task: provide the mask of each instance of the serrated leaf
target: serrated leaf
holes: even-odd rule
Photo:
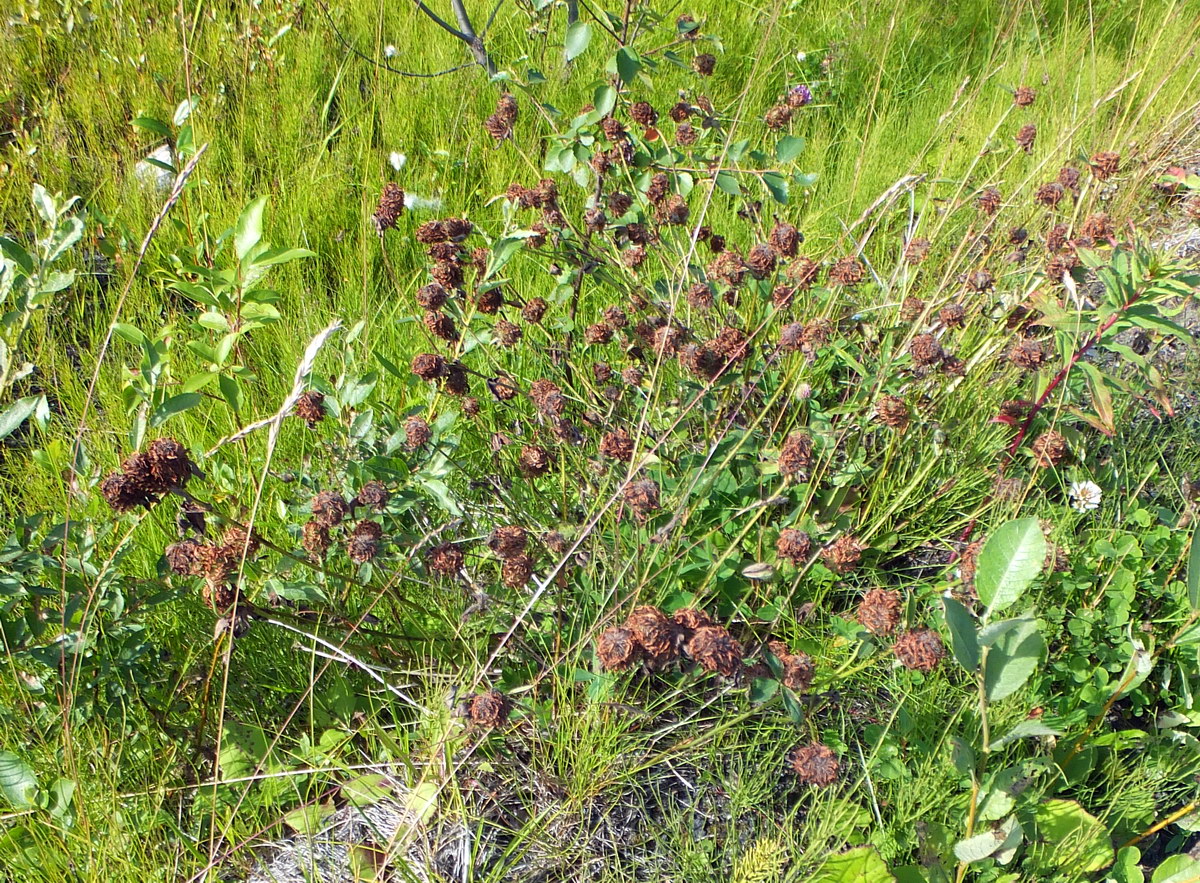
[[[1016,602],[1041,571],[1046,555],[1046,543],[1038,519],[1031,517],[1007,522],[999,527],[988,537],[978,557],[975,584],[977,595],[986,606],[985,621],[992,612],[1001,610]]]
[[[979,644],[975,621],[964,605],[952,598],[944,598],[945,616],[951,635],[951,645],[955,658],[963,668],[969,672],[974,672],[978,670],[980,655]]]
[[[582,54],[587,48],[591,40],[592,32],[590,24],[581,20],[577,20],[567,27],[564,44],[566,61],[570,62]]]

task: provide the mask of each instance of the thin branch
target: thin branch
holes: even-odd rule
[[[345,49],[361,59],[375,66],[401,76],[413,78],[434,78],[453,73],[474,66],[474,63],[467,63],[440,71],[431,73],[413,72],[401,70],[371,57],[362,52],[349,41],[337,27],[327,6],[324,2],[318,2],[332,32]],[[451,29],[454,34],[461,38],[461,34]]]
[[[468,45],[478,64],[486,70],[491,77],[497,73],[497,68],[485,49],[482,39],[476,34],[462,0],[450,0],[461,33],[459,35]],[[420,0],[415,0],[421,8]]]

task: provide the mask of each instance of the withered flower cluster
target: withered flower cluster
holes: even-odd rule
[[[162,438],[151,442],[145,451],[132,454],[122,464],[120,469],[106,477],[100,484],[101,495],[116,513],[125,513],[139,506],[149,509],[162,496],[174,490],[182,490],[195,471],[184,446],[174,439]]]

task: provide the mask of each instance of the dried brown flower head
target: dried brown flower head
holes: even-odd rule
[[[915,365],[922,367],[932,366],[942,361],[945,357],[945,353],[939,341],[931,334],[921,334],[913,337],[909,349]]]
[[[780,531],[776,544],[776,553],[782,559],[791,561],[797,565],[803,564],[811,553],[812,547],[812,540],[806,532],[792,528],[785,528]]]
[[[1064,253],[1056,255],[1046,262],[1044,272],[1047,279],[1059,286],[1065,285],[1065,279],[1077,265],[1077,258],[1073,253],[1065,252]]]
[[[716,60],[712,54],[707,53],[703,53],[696,56],[693,61],[693,69],[699,74],[703,76],[711,76],[714,72]]]
[[[493,689],[485,693],[477,695],[472,699],[469,708],[469,719],[473,725],[490,728],[496,728],[506,723],[512,711],[512,702],[500,691]]]
[[[295,415],[305,421],[310,429],[315,428],[326,416],[323,404],[325,395],[316,391],[310,390],[301,394],[296,401],[294,408]]]
[[[778,260],[778,256],[774,249],[769,244],[761,243],[754,246],[750,251],[745,262],[747,266],[755,278],[764,278],[773,272]]]
[[[585,328],[583,336],[585,344],[590,345],[602,345],[610,343],[613,339],[614,329],[607,322],[601,321],[588,326]]]
[[[991,290],[994,284],[994,278],[991,272],[986,269],[982,268],[969,274],[966,281],[969,289],[977,293],[983,293]]]
[[[516,589],[525,586],[532,576],[533,564],[532,558],[527,553],[504,559],[501,569],[502,582],[506,587]]]
[[[380,525],[372,521],[365,520],[357,523],[347,542],[347,555],[353,561],[360,564],[372,560],[379,554],[382,543],[383,530]]]
[[[646,261],[647,253],[645,246],[633,246],[622,252],[622,262],[631,269],[637,269]]]
[[[196,574],[197,560],[201,543],[191,538],[186,538],[170,545],[164,550],[164,556],[171,571],[179,576],[188,576]]]
[[[390,498],[390,494],[384,484],[377,480],[371,480],[361,487],[354,501],[355,505],[359,505],[379,511],[385,508]]]
[[[658,120],[658,113],[650,103],[643,101],[633,103],[630,107],[630,117],[640,125],[646,128],[654,127]]]
[[[415,298],[419,306],[429,310],[438,310],[446,303],[448,296],[446,289],[434,281],[418,289]]]
[[[898,626],[901,616],[901,600],[898,592],[885,589],[872,589],[867,592],[857,608],[856,617],[860,625],[873,635],[880,636],[890,635]]]
[[[705,311],[711,309],[714,303],[714,293],[711,286],[707,283],[703,282],[697,282],[690,286],[686,294],[687,300],[690,306],[694,309]]]
[[[936,668],[946,654],[945,648],[941,638],[936,631],[925,628],[918,628],[901,633],[896,640],[893,650],[894,654],[906,669],[929,672]]]
[[[1063,198],[1067,192],[1063,185],[1056,181],[1046,183],[1040,186],[1035,194],[1035,201],[1043,205],[1050,207],[1056,206]]]
[[[1027,86],[1019,86],[1014,93],[1014,104],[1018,107],[1029,107],[1036,101],[1036,94],[1035,90]]]
[[[423,321],[428,331],[435,336],[449,342],[456,342],[459,336],[453,319],[445,313],[437,311],[429,311],[424,314]]]
[[[1094,240],[1109,239],[1114,235],[1114,228],[1111,218],[1107,213],[1101,212],[1089,216],[1084,222],[1081,228],[1081,234]]]
[[[782,104],[771,107],[764,116],[764,121],[768,128],[774,130],[778,130],[786,127],[790,122],[794,112],[792,107],[786,104]]]
[[[1047,430],[1039,435],[1034,441],[1031,448],[1034,455],[1035,465],[1044,468],[1049,468],[1057,465],[1064,460],[1069,450],[1066,438],[1056,430]]]
[[[1036,126],[1032,124],[1025,124],[1018,132],[1014,139],[1018,146],[1027,154],[1032,154],[1037,132]]]
[[[658,221],[670,225],[681,226],[687,224],[690,214],[690,210],[684,198],[674,193],[660,205],[657,215]]]
[[[671,619],[686,642],[687,637],[697,629],[715,624],[710,616],[705,611],[695,608],[681,608],[673,612]]]
[[[954,303],[946,305],[939,310],[938,316],[941,322],[948,328],[961,328],[964,324],[966,312],[964,307],[960,304]]]
[[[771,652],[778,659],[783,670],[781,682],[790,689],[796,692],[803,692],[810,687],[815,675],[815,668],[811,657],[802,652],[792,653],[786,645],[778,641],[773,641],[768,644],[768,648]]]
[[[1093,155],[1090,160],[1090,167],[1093,175],[1099,180],[1103,181],[1119,172],[1120,156],[1117,152],[1103,151]]]
[[[1070,166],[1065,166],[1060,169],[1057,181],[1065,190],[1073,193],[1078,196],[1080,188],[1080,173],[1078,169]]]
[[[414,356],[411,367],[412,373],[426,381],[432,381],[442,378],[446,373],[447,364],[445,358],[438,354],[422,353]]]
[[[464,564],[465,557],[461,548],[455,544],[446,542],[433,547],[429,550],[426,556],[426,564],[433,573],[443,576],[451,577],[457,575],[461,570]]]
[[[796,257],[799,245],[803,242],[803,236],[797,228],[783,221],[776,221],[769,236],[769,245],[780,255],[790,258]]]
[[[683,147],[688,147],[692,146],[698,141],[699,133],[690,123],[682,122],[677,126],[675,135],[677,144]]]
[[[793,432],[787,438],[780,451],[778,462],[778,469],[780,474],[786,476],[794,475],[812,466],[814,445],[811,436],[803,432]]]
[[[900,311],[900,318],[902,321],[911,322],[919,318],[924,312],[926,305],[924,301],[917,297],[910,295],[903,300]]]
[[[485,120],[485,128],[495,140],[500,141],[512,137],[513,127],[518,115],[518,107],[515,97],[508,93],[504,93],[500,98],[496,106],[495,112]]]
[[[626,620],[625,628],[630,630],[638,644],[645,652],[650,659],[658,663],[670,662],[678,655],[676,626],[657,608],[647,604],[634,609]]]
[[[831,785],[837,780],[840,767],[836,756],[832,750],[823,744],[814,742],[794,749],[789,753],[789,763],[793,772],[802,783],[823,787]]]
[[[629,366],[621,372],[622,380],[628,385],[632,387],[639,387],[644,378],[643,372],[637,366]]]
[[[907,264],[912,265],[917,265],[923,262],[927,257],[931,247],[930,240],[923,238],[913,238],[906,245],[904,253],[904,259]]]
[[[305,523],[302,529],[302,546],[310,555],[314,559],[321,559],[332,543],[329,527],[320,521],[314,519]]]
[[[902,431],[908,427],[910,419],[908,407],[902,398],[890,395],[886,395],[881,397],[876,406],[876,414],[881,422],[890,428]]]
[[[842,535],[822,549],[820,557],[827,568],[837,574],[845,574],[856,570],[861,562],[862,552],[868,547],[852,535]]]
[[[742,666],[743,651],[741,645],[724,627],[717,625],[704,625],[695,630],[685,644],[685,651],[689,657],[707,671],[717,672],[728,678],[736,677]]]
[[[681,101],[673,105],[668,114],[672,120],[678,123],[683,123],[689,118],[692,112],[692,107],[688,102]]]
[[[534,445],[524,445],[521,450],[518,460],[518,466],[523,475],[530,477],[536,477],[544,474],[550,469],[550,456],[544,448]]]
[[[600,442],[599,450],[602,455],[622,462],[631,462],[634,451],[634,440],[622,426],[616,430],[605,433]]]
[[[566,406],[566,399],[558,386],[548,379],[538,379],[531,384],[529,396],[540,412],[553,416],[559,416],[564,413]]]
[[[395,182],[388,182],[383,189],[379,198],[377,206],[372,216],[372,221],[378,235],[382,236],[386,230],[394,228],[405,207],[405,193]]]
[[[1048,355],[1039,341],[1031,339],[1021,339],[1008,351],[1008,358],[1014,364],[1023,369],[1030,370],[1035,370],[1043,366],[1048,360]]]
[[[159,492],[165,492],[171,489],[184,487],[194,471],[185,447],[176,440],[168,438],[161,438],[150,442],[145,453],[145,463],[151,478],[156,485]],[[127,469],[127,473],[131,475],[134,470]]]
[[[980,540],[969,544],[960,553],[958,561],[960,577],[964,583],[971,584],[974,580],[977,568],[978,557],[984,545],[984,541]]]
[[[977,206],[982,213],[988,216],[994,215],[998,210],[1002,203],[1002,196],[999,190],[993,187],[989,187],[982,191],[977,200]]]
[[[431,220],[420,225],[416,230],[414,235],[417,241],[422,244],[429,245],[445,241],[449,238],[444,225],[441,220]]]
[[[641,659],[642,651],[631,629],[623,627],[613,627],[601,633],[597,640],[597,656],[603,669],[607,671],[624,671],[634,665]]]
[[[411,451],[423,447],[432,440],[432,431],[427,421],[417,416],[411,416],[404,422],[404,428],[406,439],[406,445]]]
[[[623,492],[623,498],[640,520],[644,520],[649,514],[660,508],[660,490],[658,484],[651,480],[641,480],[628,483]]]
[[[523,554],[527,547],[528,537],[524,528],[516,525],[496,527],[489,536],[488,545],[490,549],[502,558],[512,558]]]
[[[850,287],[860,284],[865,277],[865,272],[861,263],[855,257],[844,257],[835,262],[829,273],[829,280],[831,284]]]
[[[340,523],[349,512],[349,506],[342,495],[332,490],[326,490],[318,493],[314,496],[311,507],[314,520],[328,527],[334,526]]]

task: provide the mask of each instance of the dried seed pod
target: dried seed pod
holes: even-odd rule
[[[602,455],[622,462],[631,462],[635,447],[634,440],[622,426],[616,430],[605,433],[600,442],[599,450]]]
[[[945,357],[945,353],[939,341],[931,334],[915,335],[910,344],[909,349],[915,365],[922,367],[932,366],[942,361]]]
[[[813,461],[813,440],[809,434],[802,432],[793,432],[787,438],[780,451],[778,462],[778,469],[780,474],[786,476],[794,475],[809,468]]]
[[[884,636],[892,634],[900,622],[901,614],[901,600],[898,592],[886,589],[872,589],[867,592],[857,608],[856,619],[867,631],[876,636]]]
[[[382,190],[377,206],[372,216],[372,221],[378,235],[382,236],[386,230],[394,228],[405,207],[405,193],[395,182],[388,182]]]
[[[1035,90],[1027,86],[1020,86],[1014,92],[1013,98],[1015,106],[1024,108],[1030,106],[1036,101],[1036,94]]]
[[[447,542],[435,546],[429,550],[426,556],[426,564],[433,573],[448,577],[456,576],[463,568],[465,557],[461,548],[455,544]]]
[[[908,427],[910,419],[908,406],[902,398],[890,395],[886,395],[881,397],[876,406],[876,415],[883,424],[893,429],[903,431]]]
[[[632,509],[639,520],[643,520],[651,513],[660,508],[660,492],[658,484],[651,480],[640,480],[629,483],[623,491],[624,502]]]
[[[1025,124],[1018,132],[1014,139],[1017,145],[1027,154],[1032,154],[1037,132],[1036,126],[1032,124]]]
[[[714,73],[716,59],[712,54],[706,53],[702,53],[695,57],[692,64],[694,71],[702,76],[710,76]]]
[[[835,262],[829,273],[829,280],[831,284],[848,287],[860,284],[865,277],[865,272],[861,263],[853,257],[845,257]]]
[[[919,628],[904,632],[897,638],[892,651],[905,668],[925,672],[931,672],[946,655],[944,644],[937,632],[926,628]]]
[[[741,645],[724,627],[717,625],[705,625],[696,629],[685,644],[685,651],[689,657],[707,671],[717,672],[730,679],[738,674],[742,665],[743,651]]]
[[[471,700],[468,716],[472,724],[483,727],[494,728],[501,726],[507,722],[512,710],[512,702],[500,691],[493,689],[485,693],[477,695]]]
[[[313,498],[311,508],[314,520],[328,527],[334,526],[340,523],[349,512],[349,506],[342,495],[332,490],[326,490],[318,493]]]
[[[356,563],[361,564],[374,559],[381,551],[383,531],[380,525],[372,521],[364,520],[356,525],[347,542],[347,556]]]
[[[602,633],[597,640],[597,657],[604,671],[624,671],[637,663],[641,659],[642,651],[631,629],[623,627],[613,627]]]
[[[1069,450],[1067,442],[1063,435],[1054,430],[1047,430],[1038,436],[1034,441],[1031,448],[1034,455],[1036,465],[1043,468],[1049,468],[1057,465],[1064,460]]]
[[[411,368],[412,373],[426,381],[433,381],[446,376],[447,362],[441,355],[429,353],[421,353],[413,357]]]
[[[823,744],[814,742],[794,749],[789,755],[789,763],[793,772],[802,783],[823,787],[831,786],[838,778],[840,766],[836,756],[832,750]]]
[[[868,547],[852,535],[843,535],[822,549],[820,557],[827,568],[837,574],[844,574],[849,573],[857,569],[861,562],[862,552]]]
[[[320,521],[314,519],[305,523],[302,529],[302,546],[310,555],[314,559],[321,559],[332,543],[329,527]]]
[[[296,401],[294,408],[295,415],[305,421],[311,430],[325,418],[326,414],[323,405],[325,395],[316,391],[310,390],[301,394]]]
[[[524,553],[527,547],[528,537],[526,532],[522,527],[514,525],[496,527],[489,536],[488,545],[493,552],[502,558],[511,558],[516,557]]]

